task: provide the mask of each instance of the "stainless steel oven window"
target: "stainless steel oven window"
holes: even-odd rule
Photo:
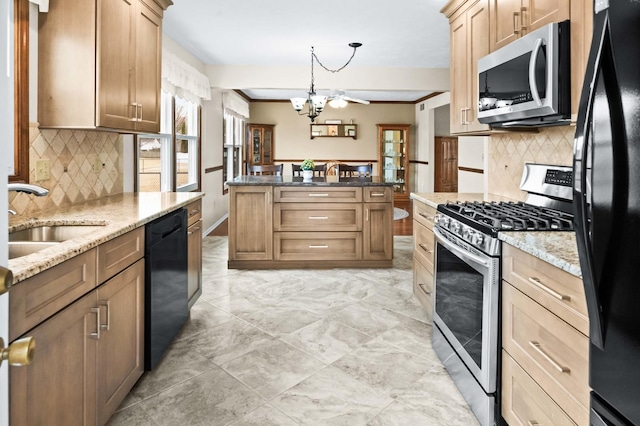
[[[456,237],[435,228],[436,243],[435,298],[434,322],[459,356],[487,393],[495,392],[497,376],[499,286],[499,259],[485,254],[475,249]]]

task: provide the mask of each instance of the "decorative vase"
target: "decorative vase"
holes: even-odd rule
[[[313,177],[313,170],[302,170],[303,183],[304,182],[311,182]]]

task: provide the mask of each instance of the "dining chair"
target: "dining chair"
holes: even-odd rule
[[[319,177],[326,177],[327,167],[326,163],[321,165],[315,165],[314,170],[314,176]],[[301,165],[297,164],[292,164],[292,175],[295,176],[302,176],[302,172]]]
[[[283,172],[283,163],[278,165],[248,165],[248,175],[271,175],[282,176]]]
[[[372,164],[370,163],[366,165],[359,165],[337,164],[337,175],[340,177],[363,177],[372,175]]]

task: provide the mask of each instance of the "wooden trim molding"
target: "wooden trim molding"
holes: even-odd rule
[[[204,172],[205,172],[205,174],[211,173],[217,171],[223,170],[223,165],[219,165],[214,167],[206,168]]]
[[[434,92],[421,98],[414,102],[417,104],[444,93],[445,92]]]
[[[484,174],[484,171],[481,169],[472,168],[459,166],[458,169],[460,171],[464,171],[473,173]]]
[[[409,160],[410,165],[411,164],[414,164],[429,165],[428,161],[414,160]]]
[[[29,182],[29,0],[14,0],[15,42],[15,68],[14,73],[15,77],[14,88],[15,93],[14,98],[14,175],[8,177],[10,182]]]

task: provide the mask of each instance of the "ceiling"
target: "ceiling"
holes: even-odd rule
[[[350,65],[343,71],[375,73],[377,68],[447,68],[449,64],[449,28],[447,19],[439,12],[446,0],[327,0],[320,2],[281,0],[235,0],[221,1],[199,0],[174,0],[174,5],[167,9],[163,22],[164,32],[205,64],[220,66],[310,66],[310,47],[314,46],[316,55],[328,68],[340,68],[351,55],[350,41],[362,43]],[[347,87],[340,87],[348,96],[375,101],[415,101],[428,95],[433,91],[397,90],[351,90]],[[288,99],[295,96],[303,96],[309,87],[291,87],[287,90],[270,88],[265,82],[265,87],[237,88],[253,99]],[[322,79],[323,70],[316,63],[314,71],[316,82]]]

